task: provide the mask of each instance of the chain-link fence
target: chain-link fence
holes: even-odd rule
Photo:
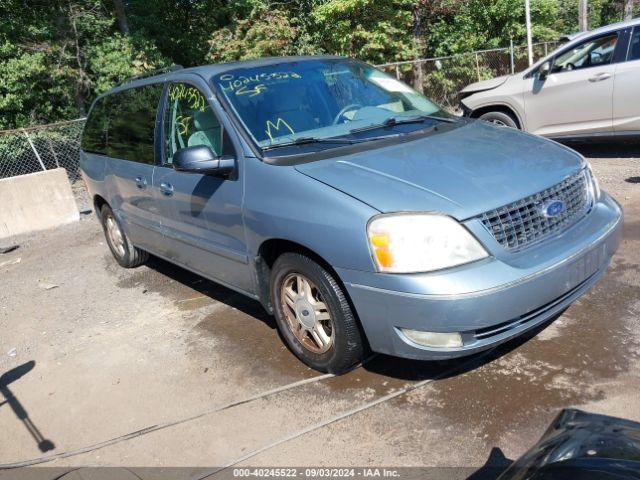
[[[460,90],[471,83],[521,71],[528,67],[527,46],[512,46],[507,48],[484,50],[442,57],[400,62],[395,62],[378,65],[380,69],[394,75],[399,79],[414,86],[421,84],[425,95],[449,111],[455,112],[458,108]],[[533,44],[533,53],[534,61],[545,56],[557,46],[557,41]]]
[[[61,122],[53,124],[0,132],[0,178],[6,178],[61,167],[65,168],[72,184],[79,179],[79,140],[83,127],[85,119],[77,119],[71,121]]]

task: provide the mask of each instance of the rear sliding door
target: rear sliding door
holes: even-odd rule
[[[123,90],[107,97],[110,115],[108,128],[106,153],[110,158],[108,170],[111,176],[109,196],[112,207],[123,222],[133,243],[141,248],[155,252],[161,246],[163,240],[159,210],[152,193],[152,189],[155,160],[155,138],[157,111],[163,88],[162,83]]]

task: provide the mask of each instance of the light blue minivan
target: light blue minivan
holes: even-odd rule
[[[558,143],[481,121],[453,117],[407,85],[359,61],[330,56],[274,58],[169,71],[150,77],[134,79],[96,98],[82,135],[81,170],[114,257],[122,267],[138,267],[151,253],[258,300],[274,317],[289,348],[306,364],[321,371],[342,372],[362,359],[367,350],[416,359],[444,359],[473,354],[508,340],[555,316],[581,295],[604,273],[620,241],[622,209],[600,188],[584,157]]]

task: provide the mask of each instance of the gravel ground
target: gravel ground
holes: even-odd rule
[[[110,256],[95,216],[82,216],[78,224],[18,239],[21,248],[0,256],[0,374],[5,374],[0,390],[11,402],[0,401],[0,464],[16,462],[81,448],[163,422],[173,422],[206,412],[204,416],[83,454],[55,460],[47,465],[222,466],[315,424],[428,378],[434,380],[420,388],[261,452],[240,465],[407,466],[483,466],[489,457],[499,466],[519,456],[536,441],[559,410],[570,406],[640,421],[640,206],[640,147],[613,148],[607,145],[578,147],[590,160],[603,188],[613,194],[625,209],[624,240],[605,277],[554,322],[497,350],[491,357],[466,363],[430,364],[381,356],[342,377],[321,379],[284,392],[211,414],[211,409],[270,389],[318,375],[298,362],[283,346],[272,319],[253,301],[155,258],[146,266],[133,270],[120,269]]]

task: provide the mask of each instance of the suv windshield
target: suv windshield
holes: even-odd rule
[[[288,144],[301,140],[300,144],[348,135],[377,126],[390,127],[411,118],[427,115],[451,118],[436,105],[405,84],[361,62],[339,59],[313,59],[248,68],[239,68],[214,76],[212,80],[215,87],[225,98],[260,148],[265,148]],[[329,146],[340,146],[339,142],[322,142]]]

